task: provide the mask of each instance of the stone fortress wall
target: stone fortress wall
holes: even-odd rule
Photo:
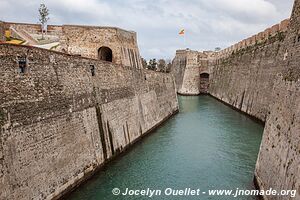
[[[137,37],[135,32],[131,31],[126,31],[119,28],[111,27],[100,27],[86,26],[64,25],[62,29],[63,31],[63,36],[61,39],[61,50],[71,54],[77,54],[86,57],[97,59],[98,57],[98,52],[102,46],[108,47],[112,50],[113,57],[112,59],[114,63],[121,64],[127,66],[132,66],[133,68],[142,69],[141,60],[137,43]]]
[[[94,37],[96,44],[94,50],[88,49],[84,50],[85,46],[78,42],[79,48],[82,48],[82,55],[93,57],[90,58],[42,49],[30,46],[22,46],[7,44],[0,44],[0,77],[0,124],[1,128],[0,141],[0,199],[56,199],[77,185],[115,156],[119,154],[165,120],[178,111],[178,105],[175,82],[171,74],[159,73],[146,71],[140,68],[138,62],[134,62],[139,56],[135,33],[123,31],[113,28],[107,28],[108,35],[100,39]],[[93,59],[103,39],[108,40],[104,45],[113,50],[112,62]],[[90,31],[101,35],[102,28],[91,28],[82,36],[86,40]],[[72,37],[68,36],[69,51],[76,54]],[[73,34],[74,26],[69,26],[62,29],[67,34]],[[126,58],[126,48],[135,50],[135,52]]]
[[[255,181],[258,187],[265,190],[272,188],[278,191],[283,190],[298,190],[295,199],[300,199],[300,175],[299,170],[300,156],[299,151],[300,109],[299,105],[300,100],[299,87],[300,89],[299,42],[299,1],[296,0],[293,14],[289,26],[286,20],[279,25],[274,26],[266,31],[268,37],[258,38],[260,37],[252,37],[246,41],[253,41],[246,46],[244,41],[236,45],[221,52],[216,61],[210,82],[210,94],[215,97],[246,113],[259,119],[265,123],[265,127],[255,171]],[[271,196],[264,199],[277,200],[289,200],[290,196]],[[260,36],[264,34],[257,34]]]
[[[278,55],[279,63],[283,68],[276,78],[275,81],[272,91],[274,102],[270,107],[270,114],[267,118],[262,142],[256,166],[255,175],[258,185],[263,189],[271,187],[278,190],[281,189],[293,189],[298,191],[295,199],[300,199],[300,173],[299,169],[300,157],[300,140],[299,136],[300,126],[300,65],[300,53],[300,1],[296,0],[294,6],[289,28],[282,47],[281,54]],[[285,200],[291,198],[278,196],[273,198],[276,200]]]
[[[18,30],[22,30],[28,33],[33,34],[41,34],[41,25],[39,24],[24,23],[8,22],[4,22],[7,28],[12,28]],[[48,25],[47,28],[47,35],[51,35],[60,36],[62,35],[62,26],[60,25]]]
[[[289,190],[298,190],[295,199],[300,199],[300,175],[299,170],[300,156],[299,145],[300,141],[299,137],[300,123],[300,95],[299,91],[300,85],[300,59],[299,55],[300,51],[300,0],[295,0],[293,11],[291,18],[271,27],[262,32],[240,42],[215,54],[213,59],[209,65],[210,72],[209,81],[209,93],[220,100],[266,123],[255,171],[255,181],[258,187],[265,190],[272,188],[278,191],[286,189]],[[199,80],[189,79],[186,84],[188,95],[190,89],[192,92]],[[274,196],[264,197],[264,199],[273,200],[289,200],[289,196],[279,196]],[[189,70],[185,70],[183,75],[190,74]],[[194,83],[189,83],[189,81],[194,81]]]
[[[283,48],[287,33],[287,29],[289,20],[284,20],[280,25],[276,25],[263,32],[249,38],[219,52],[215,58],[214,65],[214,69],[210,81],[210,94],[250,115],[254,116],[262,121],[265,121],[269,113],[271,103],[274,99],[272,95],[272,90],[277,74],[281,72],[285,66],[279,64],[282,60],[286,59],[285,54],[287,49]]]
[[[176,85],[177,92],[179,88],[183,83],[183,78],[185,70],[186,64],[186,50],[177,50],[176,53],[175,57],[172,61],[172,66],[171,71],[174,76]]]
[[[3,41],[4,41],[5,35],[5,23],[1,21],[0,22],[0,42]]]
[[[183,76],[183,79],[181,87],[178,89],[178,93],[181,94],[188,93],[193,95],[194,94],[198,94],[198,85],[200,84],[199,81],[200,77],[199,76],[198,57],[198,52],[196,51],[188,50],[186,53],[186,61],[185,72]]]
[[[1,81],[0,94],[0,199],[55,199],[84,180],[87,176],[144,135],[179,109],[175,90],[182,94],[198,94],[208,90],[211,95],[265,122],[265,129],[255,172],[256,183],[262,189],[298,189],[296,199],[300,198],[299,156],[300,104],[299,86],[300,72],[299,61],[300,23],[300,1],[296,0],[291,18],[267,30],[217,53],[213,52],[199,52],[188,50],[177,51],[173,64],[179,64],[180,69],[173,69],[172,73],[176,78],[176,85],[171,74],[148,72],[141,69],[139,62],[139,56],[135,33],[116,28],[90,27],[68,25],[53,27],[53,35],[60,34],[61,50],[65,54],[31,47],[0,44]],[[23,24],[11,23],[11,27],[35,34],[38,29],[34,26]],[[101,47],[108,47],[111,51],[111,62],[95,60],[101,55]],[[276,196],[268,199],[284,200],[290,197]],[[26,69],[20,68],[22,59],[26,61]],[[8,23],[0,23],[0,37],[2,26],[5,30]],[[208,74],[209,78],[201,77],[201,74]],[[88,43],[83,43],[79,39],[84,39]],[[105,49],[105,56],[110,55]],[[207,83],[209,79],[209,90]]]
[[[264,42],[270,38],[271,37],[273,37],[283,32],[285,32],[289,29],[288,28],[290,21],[290,19],[285,19],[278,24],[271,26],[273,27],[268,28],[264,31],[252,36],[237,43],[233,45],[218,52],[216,60],[217,59],[219,59],[228,57],[234,52],[236,52],[240,50],[248,48],[252,46],[257,45]]]
[[[209,51],[200,52],[187,49],[185,50],[177,50],[174,58],[172,64],[173,67],[171,72],[174,76],[176,81],[176,85],[178,93],[184,95],[198,95],[202,93],[207,93],[209,85],[206,79],[203,82],[201,75],[204,74],[211,74],[214,58],[216,53]]]
[[[241,50],[245,50],[253,46],[265,43],[271,38],[278,38],[283,37],[287,30],[290,20],[286,19],[280,23],[266,29],[266,30],[241,41],[227,48],[217,52],[207,51],[202,52],[190,50],[189,49],[183,50],[177,50],[173,63],[172,72],[176,78],[177,88],[179,94],[186,95],[198,95],[202,93],[201,90],[202,85],[200,84],[201,80],[200,73],[207,73],[210,75],[210,79],[212,79],[214,66],[218,65],[221,59],[225,59],[231,56],[232,54]]]
[[[51,38],[55,42],[59,42],[59,47],[55,50],[74,55],[78,55],[89,58],[98,59],[101,47],[108,48],[107,52],[111,50],[112,62],[126,66],[131,66],[138,69],[141,69],[141,60],[137,43],[137,36],[135,32],[131,31],[127,31],[119,28],[113,27],[85,26],[81,25],[47,25],[47,32],[46,36]],[[35,38],[42,33],[40,24],[17,23],[9,22],[3,22],[3,29],[12,31],[11,32],[12,37],[24,40],[30,40],[29,43],[35,45],[41,42]]]

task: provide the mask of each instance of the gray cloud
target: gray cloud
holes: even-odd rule
[[[188,47],[192,49],[201,50],[208,50],[213,49],[218,46],[224,48],[240,40],[248,37],[263,30],[268,27],[290,16],[292,8],[293,0],[182,0],[156,0],[152,1],[146,0],[44,0],[43,2],[50,8],[50,23],[55,24],[79,24],[117,26],[126,29],[137,31],[139,45],[142,56],[148,59],[153,57],[160,58],[173,58],[176,49]],[[0,19],[6,21],[29,22],[38,22],[37,11],[40,1],[36,0],[29,0],[25,1],[21,0],[1,0],[0,9],[1,14]],[[180,28],[185,28],[186,32],[186,45],[184,45],[183,37],[178,35]]]

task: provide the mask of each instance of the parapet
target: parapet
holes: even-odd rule
[[[5,26],[4,22],[0,21],[0,42],[3,41],[4,41],[5,31]]]
[[[218,52],[217,53],[217,59],[224,58],[229,56],[234,52],[250,47],[258,43],[260,43],[267,40],[270,37],[274,36],[279,33],[282,32],[286,32],[290,23],[290,19],[286,19],[284,20],[278,24],[271,26],[273,27],[268,28],[264,31],[252,36],[237,43],[229,47]]]
[[[77,28],[90,29],[109,29],[117,31],[120,31],[133,34],[137,34],[136,33],[135,31],[126,30],[118,27],[106,26],[100,26],[84,25],[80,25],[64,24],[66,25],[62,25],[62,27],[73,27]]]
[[[186,54],[187,50],[185,49],[178,49],[180,50],[176,50],[176,55],[182,54]]]
[[[29,33],[34,34],[41,34],[41,26],[40,24],[26,23],[7,22],[6,22],[4,22],[6,26],[6,27],[10,27],[19,30],[23,30]],[[52,35],[61,36],[62,32],[62,26],[60,25],[48,25],[47,28],[47,35]]]

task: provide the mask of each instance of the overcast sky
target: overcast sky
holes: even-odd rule
[[[138,41],[141,55],[147,59],[152,58],[173,58],[175,54],[175,50],[188,47],[195,50],[212,50],[216,47],[226,48],[232,44],[237,42],[261,31],[270,26],[277,23],[286,18],[290,17],[293,3],[293,0],[42,0],[0,0],[0,20],[7,21],[25,22],[38,23],[38,8],[40,3],[43,2],[47,5],[50,11],[50,20],[49,24],[81,24],[105,26],[115,26],[130,30],[135,30],[138,34]],[[184,46],[184,38],[177,33],[183,28],[186,30],[186,43]]]

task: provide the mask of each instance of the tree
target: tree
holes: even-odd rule
[[[167,62],[165,72],[168,73],[170,73],[172,68],[172,60],[170,59],[166,59],[166,64]]]
[[[216,52],[221,50],[221,48],[220,47],[216,47],[215,50]]]
[[[166,66],[166,70],[165,71],[166,73],[170,73],[172,68],[172,64],[173,63],[169,62],[168,63]]]
[[[146,60],[143,58],[141,58],[142,66],[145,70],[146,69],[148,65]]]
[[[158,67],[158,71],[164,72],[166,67],[166,61],[163,59],[159,59],[157,69]]]
[[[148,67],[148,69],[152,70],[156,70],[157,66],[157,63],[155,57],[154,59],[150,59]]]
[[[47,22],[50,18],[48,17],[49,13],[49,11],[45,4],[41,3],[40,6],[39,11],[38,9],[39,13],[39,20],[41,24],[42,32],[42,39],[44,39],[44,33],[45,27],[47,23]]]

